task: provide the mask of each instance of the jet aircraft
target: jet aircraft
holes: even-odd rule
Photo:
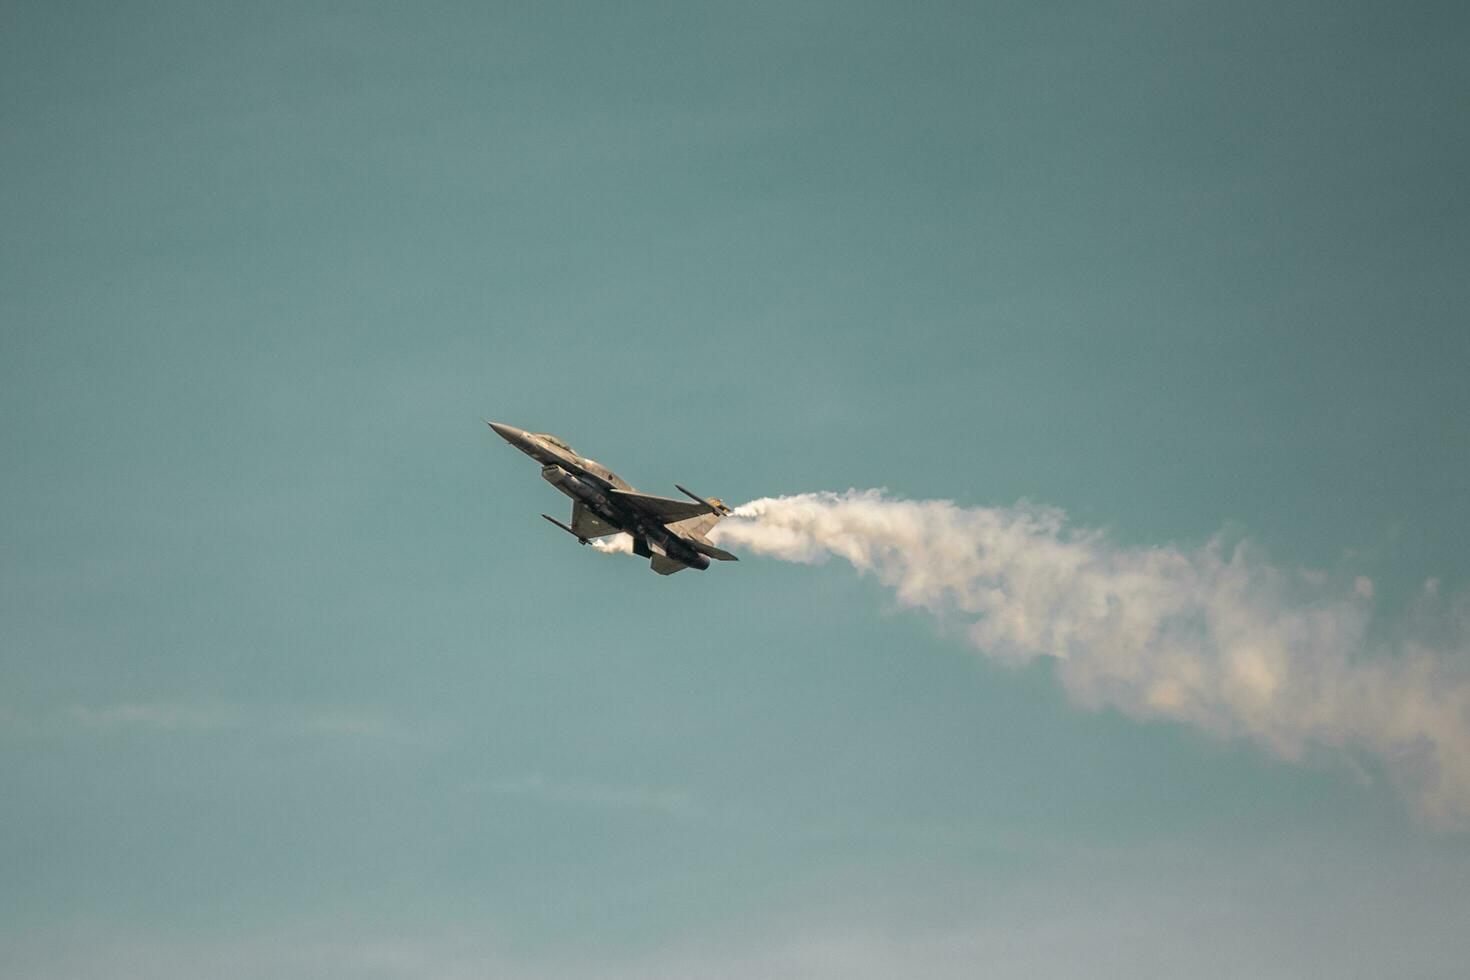
[[[491,429],[516,448],[542,464],[541,476],[573,501],[570,526],[544,513],[542,517],[576,537],[583,546],[591,539],[625,532],[632,537],[634,554],[650,558],[651,570],[666,576],[688,568],[707,569],[711,558],[735,562],[736,556],[715,546],[705,535],[730,510],[719,498],[705,499],[676,484],[676,488],[691,500],[684,501],[639,493],[625,481],[594,460],[580,456],[555,435],[532,433],[503,423],[487,422]]]

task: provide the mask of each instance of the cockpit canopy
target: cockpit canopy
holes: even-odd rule
[[[631,486],[604,466],[594,460],[580,456],[562,440],[556,436],[548,433],[535,433],[534,436],[565,452],[572,457],[577,464],[587,471],[606,481],[614,487],[625,490],[632,490]]]

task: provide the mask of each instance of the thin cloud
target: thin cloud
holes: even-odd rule
[[[594,976],[608,980],[871,980],[910,976],[948,980],[978,976],[1007,980],[1078,975],[1108,979],[1182,975],[1204,978],[1337,976],[1457,976],[1470,952],[1463,858],[1428,851],[1377,853],[1327,832],[1328,842],[1253,843],[1243,850],[1211,855],[1159,845],[1096,854],[1014,880],[932,869],[916,880],[868,869],[820,879],[818,890],[776,894],[727,924],[691,922],[682,912],[653,926],[658,943],[603,945],[559,934],[539,946],[524,939],[514,920],[459,911],[431,923],[369,915],[362,922],[291,916],[263,927],[247,921],[202,933],[174,925],[153,930],[131,923],[80,923],[0,934],[0,973],[42,980],[171,980],[205,974],[227,980],[250,978],[395,978],[569,980]],[[1314,882],[1323,896],[1303,906],[1303,881]],[[1391,902],[1363,900],[1364,894],[1394,896]]]
[[[208,703],[200,704],[156,702],[150,703],[130,703],[99,706],[72,705],[64,711],[64,716],[78,726],[91,729],[112,728],[139,728],[166,731],[203,731],[238,727],[244,722],[244,715],[237,709],[228,705]]]
[[[238,731],[288,737],[366,739],[422,744],[437,740],[433,727],[408,723],[375,709],[334,706],[251,706],[214,701],[133,701],[98,705],[75,704],[39,713],[26,713],[0,706],[0,725],[14,732],[40,737],[126,731],[182,734]]]
[[[610,784],[583,780],[549,779],[537,773],[513,778],[492,780],[484,785],[493,794],[505,797],[531,799],[600,810],[627,811],[651,811],[679,817],[698,815],[699,808],[688,794],[680,790],[632,785]]]

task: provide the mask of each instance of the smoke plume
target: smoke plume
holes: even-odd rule
[[[1366,639],[1373,585],[1364,577],[1347,584],[1316,573],[1292,573],[1274,566],[1245,543],[1229,545],[1219,537],[1198,548],[1121,546],[1102,532],[1069,527],[1061,510],[1035,506],[962,508],[948,501],[901,501],[874,490],[758,499],[741,507],[711,534],[723,546],[794,562],[819,563],[834,555],[893,590],[899,605],[926,611],[963,635],[985,657],[1012,664],[1053,657],[1056,675],[1074,700],[1091,707],[1113,705],[1135,718],[1186,722],[1218,736],[1249,738],[1289,761],[1326,748],[1381,771],[1407,791],[1423,818],[1440,826],[1470,827],[1470,634],[1463,615],[1441,624],[1450,640],[1372,644]]]
[[[625,532],[608,537],[592,539],[587,543],[595,550],[604,554],[633,554],[633,538]]]

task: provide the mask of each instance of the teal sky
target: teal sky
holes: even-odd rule
[[[480,419],[554,432],[652,493],[683,485],[730,500],[857,486],[975,506],[1041,500],[1130,544],[1201,543],[1220,530],[1250,536],[1280,564],[1373,579],[1376,631],[1395,633],[1431,577],[1452,597],[1470,585],[1470,112],[1470,19],[1452,3],[293,3],[0,3],[0,974],[33,977],[1455,977],[1470,957],[1470,839],[1423,826],[1380,773],[1329,753],[1289,765],[1248,744],[1073,706],[1042,664],[1012,671],[988,662],[839,562],[808,568],[758,558],[663,580],[628,560],[590,555],[538,518],[565,505]],[[1455,670],[1470,670],[1464,632],[1440,618]]]

